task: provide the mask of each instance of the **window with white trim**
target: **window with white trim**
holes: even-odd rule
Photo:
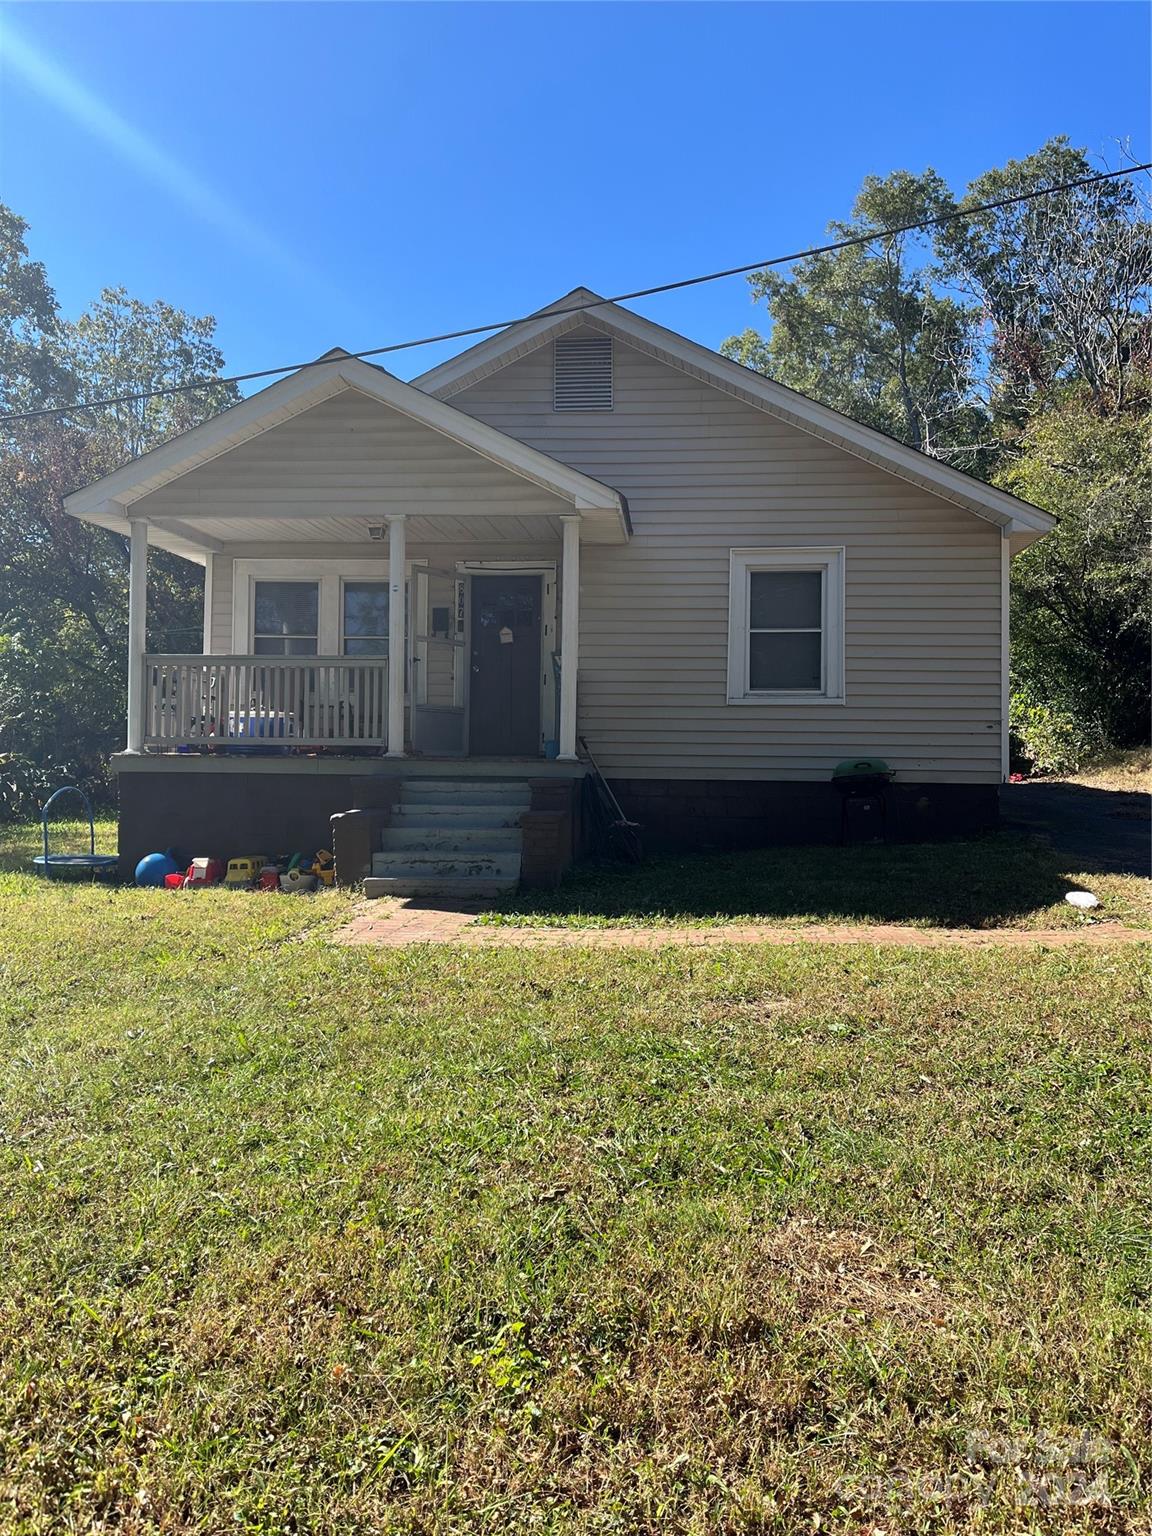
[[[318,654],[319,612],[319,583],[315,581],[281,580],[256,580],[253,585],[253,654],[261,655],[302,656]]]
[[[345,578],[342,583],[342,653],[347,656],[363,655],[383,656],[388,654],[389,608],[389,585],[387,581],[362,581]]]
[[[843,549],[737,549],[731,551],[729,629],[728,702],[733,703],[758,702],[841,702],[843,698]]]

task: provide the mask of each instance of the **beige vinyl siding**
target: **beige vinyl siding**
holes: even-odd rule
[[[260,520],[269,516],[298,525],[301,539],[343,536],[331,530],[349,519],[365,538],[367,523],[394,510],[449,514],[465,523],[475,516],[521,517],[556,516],[572,511],[570,503],[382,403],[349,388],[195,468],[135,503],[136,514],[158,519],[175,518],[210,531],[213,519],[229,519],[229,538],[261,537]]]
[[[234,578],[234,559],[227,555],[214,554],[208,557],[211,563],[209,649],[212,654],[227,654],[232,653]]]
[[[635,534],[627,547],[582,549],[579,727],[609,771],[621,776],[820,779],[845,755],[881,754],[909,780],[993,783],[1001,777],[1001,534],[997,527],[617,340],[613,410],[557,413],[552,408],[552,348],[548,343],[450,398],[452,404],[625,493]],[[845,704],[727,704],[729,552],[733,547],[845,547]]]
[[[454,657],[455,647],[440,640],[430,640],[426,648],[426,704],[435,707],[450,707],[455,703],[454,680]],[[445,569],[430,569],[428,577],[428,621],[431,634],[432,608],[446,605],[455,617],[455,580]],[[465,665],[465,659],[462,654],[456,664]]]

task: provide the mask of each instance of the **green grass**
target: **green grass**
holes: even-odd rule
[[[0,870],[30,870],[33,858],[43,853],[43,837],[41,823],[0,824]],[[89,852],[89,830],[87,821],[53,818],[49,828],[50,853]],[[114,853],[117,848],[117,825],[114,819],[103,817],[94,821],[95,851],[99,853]]]
[[[338,949],[328,940],[349,899],[139,891],[56,885],[0,874],[0,1224],[0,1528],[6,1533],[308,1533],[312,1536],[677,1533],[1142,1532],[1152,1488],[1152,1263],[1149,951],[1140,947],[974,952],[812,947],[633,952]],[[1091,1487],[1087,1503],[1043,1507],[1067,1466]]]
[[[752,923],[792,926],[820,924],[904,923],[916,926],[1062,928],[1083,926],[1086,917],[1064,901],[1065,892],[1075,888],[1092,890],[1102,902],[1089,920],[1108,919],[1137,927],[1152,927],[1152,881],[1133,877],[1070,871],[1045,842],[1025,835],[1000,833],[969,841],[916,845],[780,848],[728,854],[653,858],[638,866],[610,863],[580,868],[556,890],[519,891],[480,921],[496,925],[586,927],[637,925]]]

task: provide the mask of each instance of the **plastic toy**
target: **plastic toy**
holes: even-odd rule
[[[311,871],[324,886],[333,886],[335,879],[334,856],[330,850],[319,850],[316,854],[311,866]]]
[[[147,887],[163,887],[167,876],[178,873],[178,867],[170,853],[152,853],[142,858],[136,866],[135,879],[137,885]]]
[[[280,869],[275,863],[268,863],[261,869],[257,882],[257,890],[279,891]]]
[[[220,882],[225,877],[225,867],[222,860],[208,857],[198,857],[193,859],[186,872],[185,881],[188,886],[212,885]]]
[[[317,883],[317,876],[299,866],[291,868],[282,875],[279,882],[281,891],[288,893],[304,893],[314,891]]]
[[[262,854],[247,855],[229,859],[223,883],[228,887],[252,887],[258,879],[260,872],[268,862],[267,856]]]

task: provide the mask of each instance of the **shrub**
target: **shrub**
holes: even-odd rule
[[[1105,741],[1104,731],[1098,718],[1064,702],[1039,698],[1029,684],[1014,683],[1010,709],[1010,728],[1023,756],[1035,770],[1048,773],[1072,773],[1101,749]]]

